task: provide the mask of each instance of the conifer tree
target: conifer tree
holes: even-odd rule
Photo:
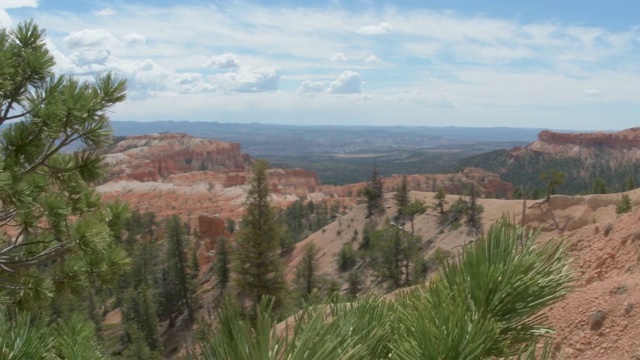
[[[228,241],[225,237],[221,237],[217,242],[215,251],[216,257],[214,264],[214,272],[217,279],[221,294],[222,292],[223,294],[230,280],[231,269],[230,268],[231,260],[231,256]]]
[[[408,217],[411,224],[411,235],[413,236],[415,233],[414,221],[416,216],[426,213],[427,209],[423,200],[419,199],[415,199],[404,208],[403,212],[406,217]]]
[[[632,209],[632,203],[630,198],[628,194],[623,194],[621,197],[620,201],[617,203],[616,208],[616,214],[620,215],[631,211]]]
[[[469,199],[467,203],[467,207],[465,212],[466,218],[466,224],[468,228],[470,233],[474,236],[478,236],[482,229],[482,222],[481,215],[484,210],[482,206],[477,202],[477,196],[478,196],[476,187],[472,184],[469,190]]]
[[[409,189],[407,177],[408,176],[404,175],[401,184],[395,189],[394,199],[398,208],[397,213],[397,218],[401,226],[404,226],[406,214],[406,208],[408,205],[410,200],[409,197]]]
[[[317,273],[318,262],[317,257],[318,250],[314,243],[310,241],[304,248],[302,258],[296,269],[296,281],[304,299],[308,298],[316,287],[318,282]]]
[[[383,195],[383,185],[382,180],[378,174],[377,163],[374,164],[371,177],[367,184],[367,186],[362,190],[363,194],[367,199],[367,218],[373,217],[374,212],[380,209],[382,205]]]
[[[434,196],[434,198],[437,202],[435,206],[436,210],[437,208],[439,212],[442,216],[445,212],[444,207],[447,202],[446,201],[446,195],[447,195],[444,189],[440,187]]]
[[[157,306],[152,296],[151,291],[146,284],[136,288],[130,289],[126,295],[122,309],[124,326],[127,337],[127,348],[136,349],[142,345],[135,343],[141,341],[144,345],[141,347],[147,347],[149,351],[159,353],[162,349],[162,345],[159,334],[159,323],[156,314]]]
[[[399,227],[387,222],[385,227],[372,233],[372,249],[370,258],[374,271],[379,279],[383,281],[389,281],[391,289],[396,289],[405,286],[411,285],[412,277],[412,270],[417,258],[420,241],[419,237],[413,236],[406,231]]]
[[[111,139],[111,129],[106,111],[125,99],[126,82],[117,80],[110,75],[101,76],[91,83],[82,82],[71,77],[53,75],[54,57],[46,48],[44,31],[32,21],[19,23],[13,30],[0,29],[0,124],[2,131],[0,146],[0,277],[1,290],[17,305],[25,307],[44,302],[67,289],[78,295],[96,281],[107,278],[126,268],[124,254],[112,243],[114,231],[108,225],[113,215],[100,203],[100,196],[93,191],[91,184],[101,178],[103,154]],[[82,143],[83,149],[73,152],[61,152],[66,146]]]
[[[546,200],[548,201],[552,195],[556,193],[558,187],[563,185],[566,180],[566,173],[559,171],[556,169],[551,169],[547,171],[540,174],[540,179],[546,183]]]
[[[173,314],[182,309],[186,309],[190,320],[195,320],[194,286],[191,280],[191,270],[188,265],[187,250],[187,240],[185,234],[185,228],[176,214],[167,220],[165,228],[166,238],[166,249],[164,258],[163,281],[163,301],[164,314],[173,320]]]
[[[250,308],[254,309],[264,296],[272,296],[275,300],[274,307],[278,308],[283,305],[283,298],[286,287],[280,253],[279,242],[282,230],[280,224],[276,220],[276,213],[269,201],[269,195],[270,187],[267,175],[268,165],[266,161],[257,161],[253,167],[253,175],[249,183],[249,187],[245,204],[246,210],[241,222],[241,229],[237,232],[235,257],[233,263],[233,269],[236,276],[237,287],[250,303]]]

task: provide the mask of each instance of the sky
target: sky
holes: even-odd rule
[[[640,2],[627,0],[447,1],[443,0],[401,1],[352,0],[316,1],[220,1],[136,0],[118,1],[0,0],[0,26],[9,28],[30,17],[47,30],[47,46],[56,58],[56,73],[72,75],[90,81],[109,71],[128,80],[128,100],[112,109],[111,119],[141,121],[174,120],[313,125],[503,126],[583,130],[613,130],[640,126],[640,7]]]

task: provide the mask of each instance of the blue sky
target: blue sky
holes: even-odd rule
[[[615,0],[606,1],[450,1],[438,0],[381,2],[372,0],[328,1],[104,1],[0,0],[0,25],[9,27],[30,17],[47,29],[49,47],[57,59],[56,71],[90,80],[107,70],[129,80],[129,100],[113,109],[113,120],[177,120],[300,124],[506,126],[586,130],[614,130],[640,125],[640,2]]]

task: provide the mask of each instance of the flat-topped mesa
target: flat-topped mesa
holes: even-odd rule
[[[109,179],[123,178],[141,181],[154,181],[171,175],[193,171],[209,170],[220,171],[246,171],[250,160],[249,156],[240,152],[240,144],[220,141],[211,139],[202,139],[179,133],[163,133],[129,137],[117,144],[110,154],[106,156],[106,163],[112,167]]]
[[[539,141],[552,145],[576,145],[590,147],[603,146],[613,148],[640,148],[640,127],[636,127],[617,132],[569,133],[563,133],[546,130],[540,132],[538,136]]]

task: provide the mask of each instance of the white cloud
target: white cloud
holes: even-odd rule
[[[146,37],[138,33],[132,32],[127,34],[124,37],[124,42],[128,45],[138,45],[145,44],[146,42]]]
[[[116,14],[116,11],[110,8],[103,8],[103,9],[92,11],[92,14],[96,16],[103,17],[112,16]]]
[[[225,91],[246,92],[258,92],[278,90],[281,76],[281,68],[274,66],[259,67],[251,66],[240,66],[235,71],[223,74],[215,75],[209,77],[212,83],[218,88]]]
[[[297,90],[297,92],[302,93],[313,93],[324,92],[325,90],[325,86],[323,82],[317,81],[316,82],[308,80],[304,80],[300,86]]]
[[[344,62],[348,61],[348,59],[344,54],[340,53],[336,53],[335,56],[334,54],[330,60],[334,62]]]
[[[600,95],[600,91],[596,89],[585,89],[583,93],[589,96],[598,96]]]
[[[12,20],[8,13],[4,10],[0,9],[0,27],[10,27],[12,24]]]
[[[96,47],[109,45],[117,42],[117,39],[106,30],[98,29],[85,29],[72,33],[64,38],[65,46],[68,48],[73,49],[85,47]]]
[[[373,54],[365,58],[364,62],[367,63],[378,63],[383,61],[375,55]]]
[[[360,93],[361,91],[362,79],[359,73],[348,70],[342,73],[336,80],[332,81],[328,90],[329,93],[337,94],[341,94]]]
[[[0,9],[8,9],[26,7],[38,7],[38,0],[2,0],[2,2],[0,2]]]
[[[125,1],[112,6],[118,16],[99,17],[51,7],[32,12],[40,25],[48,30],[48,42],[57,44],[60,50],[53,51],[59,69],[69,69],[69,73],[89,78],[102,71],[113,71],[128,78],[131,91],[139,99],[179,94],[181,100],[202,110],[206,119],[217,105],[223,114],[230,108],[254,119],[272,107],[263,97],[278,101],[278,107],[298,110],[271,118],[282,122],[315,112],[332,115],[345,111],[357,118],[392,119],[394,112],[407,111],[407,123],[411,116],[436,122],[471,123],[482,119],[494,124],[522,119],[521,126],[538,126],[532,114],[543,112],[546,119],[576,119],[583,114],[578,107],[593,102],[611,107],[626,104],[640,111],[640,94],[636,89],[640,79],[640,70],[635,66],[640,48],[640,29],[614,30],[592,26],[569,26],[558,21],[530,22],[499,17],[432,10],[422,6],[411,8],[374,7],[367,11],[351,11],[344,7],[267,6],[254,2],[233,1],[213,6],[200,2],[186,2],[169,7]],[[64,48],[63,36],[79,29],[101,29],[111,35],[67,37],[72,47]],[[362,77],[367,79],[365,94],[376,100],[360,105],[365,96],[312,96],[319,93],[362,93]],[[126,46],[136,38],[125,34],[142,33],[154,39],[143,46]],[[346,67],[344,62],[328,62],[337,51],[348,55],[350,74],[340,74]],[[393,33],[393,42],[363,36]],[[8,1],[0,0],[0,22],[11,20],[2,9]],[[144,104],[165,104],[160,97]],[[159,110],[142,107],[134,113]],[[550,114],[560,108],[570,110],[560,114]],[[275,61],[284,71],[271,69]],[[188,112],[173,117],[192,118]],[[204,64],[221,70],[202,69]],[[28,10],[14,13],[30,16]],[[268,91],[258,96],[249,92]],[[240,63],[254,66],[242,69]],[[227,52],[228,56],[209,57]],[[122,118],[134,118],[125,112]],[[224,105],[232,98],[233,106]],[[621,116],[610,121],[623,121]]]
[[[10,27],[14,24],[9,14],[4,10],[9,9],[27,7],[38,7],[38,0],[2,0],[0,3],[0,27]]]
[[[388,33],[393,30],[393,29],[392,25],[388,22],[381,22],[380,24],[376,25],[371,25],[360,27],[357,31],[358,34],[369,35],[380,35]]]
[[[219,56],[214,56],[204,65],[207,67],[222,69],[231,68],[239,68],[240,64],[236,55],[232,53],[226,53]]]

